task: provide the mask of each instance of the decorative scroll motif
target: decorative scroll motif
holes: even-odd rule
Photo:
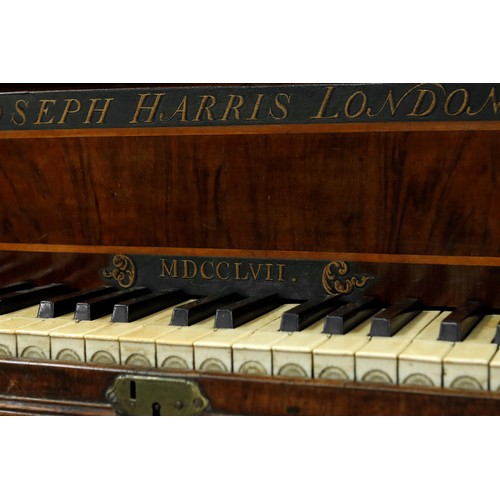
[[[134,263],[129,257],[120,254],[113,257],[112,263],[114,267],[110,270],[104,270],[102,275],[106,278],[115,280],[122,288],[129,288],[133,286],[136,280],[136,269]]]
[[[364,287],[369,280],[374,279],[373,277],[366,275],[358,275],[348,276],[349,268],[345,261],[332,261],[323,268],[322,283],[325,290],[329,295],[349,295],[355,287],[360,288]]]

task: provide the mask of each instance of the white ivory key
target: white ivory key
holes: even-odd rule
[[[356,369],[356,377],[358,381],[392,384],[398,384],[399,378],[398,368],[399,356],[410,344],[413,339],[434,319],[439,315],[439,311],[423,311],[394,335],[391,337],[375,337],[367,344],[355,353]]]
[[[103,364],[120,364],[121,360],[120,353],[119,338],[124,335],[128,334],[134,330],[144,326],[140,324],[135,325],[126,323],[112,323],[85,334],[84,333],[85,345],[85,353],[87,362]]]
[[[232,348],[233,362],[233,368],[234,372],[242,373],[252,375],[272,375],[273,371],[273,361],[272,348],[275,344],[289,336],[288,332],[280,332],[279,327],[283,318],[279,317],[256,330],[252,335],[247,336],[233,344]],[[286,312],[296,307],[296,304],[289,304],[282,309],[281,316]]]
[[[371,318],[368,318],[347,333],[342,335],[333,335],[325,342],[313,350],[313,374],[314,378],[322,378],[342,380],[356,380],[355,367],[355,353],[372,339],[369,336],[371,325]]]
[[[329,335],[322,333],[324,326],[324,321],[323,319],[311,325],[299,332],[290,333],[284,338],[272,346],[273,364],[273,374],[279,376],[308,378],[312,378],[313,374],[313,350],[325,342],[329,339]]]
[[[293,305],[287,304],[287,305],[279,307],[255,319],[233,329],[214,329],[205,336],[194,342],[194,351],[195,369],[202,371],[215,371],[228,372],[233,371],[233,355],[232,348],[234,344],[239,343],[245,338],[274,321],[280,319],[282,314],[289,309]]]
[[[168,330],[165,329],[161,335],[155,338],[157,366],[158,367],[176,370],[194,370],[194,342],[203,337],[213,330],[213,327],[215,318],[212,316],[191,326],[179,327],[175,326]],[[160,325],[149,325],[157,327]]]
[[[491,369],[490,364],[497,350],[498,346],[492,342],[495,336],[496,323],[498,324],[499,315],[487,315],[478,323],[462,342],[456,342],[454,346],[446,356],[443,361],[444,374],[443,383],[444,387],[448,387],[469,390],[488,390],[490,387],[490,373]]]
[[[64,326],[73,322],[71,314],[61,316],[57,318],[44,319],[40,319],[16,330],[17,343],[18,347],[18,356],[23,358],[38,359],[51,359],[51,353],[50,332],[59,327]]]
[[[178,328],[170,325],[171,319],[174,309],[191,301],[187,301],[173,306],[128,324],[134,327],[140,323],[140,328],[132,328],[130,332],[125,334],[119,338],[121,364],[150,367],[157,367],[156,344],[156,340],[161,337]]]
[[[416,336],[413,341],[399,356],[399,384],[426,386],[442,387],[443,379],[443,359],[453,346],[453,342],[441,341],[438,340],[442,320],[448,316],[450,312],[444,312],[439,315]]]
[[[19,328],[23,328],[37,321],[35,318],[29,318],[17,317],[19,318],[8,317],[0,320],[0,356],[11,357],[17,357],[18,355],[16,332]]]

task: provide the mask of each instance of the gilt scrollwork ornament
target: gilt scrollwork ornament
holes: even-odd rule
[[[373,279],[373,276],[363,275],[356,275],[348,276],[349,270],[348,264],[344,261],[332,261],[323,268],[322,283],[325,290],[329,295],[349,295],[356,288],[361,288],[365,286],[369,280]]]
[[[119,255],[115,255],[112,262],[113,268],[108,270],[104,270],[102,274],[105,278],[114,280],[123,288],[129,288],[133,286],[136,280],[136,269],[132,260],[126,256],[121,254]]]

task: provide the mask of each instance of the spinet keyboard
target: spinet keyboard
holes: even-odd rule
[[[67,304],[67,290],[57,287],[36,304],[26,307],[25,288],[14,292],[10,286],[0,300],[8,294],[10,312],[0,315],[0,355],[9,357],[123,365],[217,372],[231,372],[258,375],[348,380],[375,383],[445,387],[475,390],[498,390],[500,386],[500,354],[495,340],[500,326],[500,314],[484,314],[474,319],[474,323],[461,341],[440,340],[441,330],[464,311],[425,310],[414,301],[406,299],[396,304],[375,309],[373,303],[361,299],[358,304],[370,304],[370,316],[359,315],[359,321],[348,322],[344,334],[331,334],[328,325],[332,318],[353,305],[329,299],[317,299],[302,304],[273,302],[232,296],[224,300],[203,300],[188,297],[179,291],[150,295],[144,290],[124,296],[112,288],[82,296],[88,300],[76,303],[74,312],[62,314],[54,318],[43,318],[48,302]],[[207,310],[187,326],[177,326],[172,319],[179,311],[193,311],[200,304],[214,304],[208,315]],[[107,315],[98,314],[96,319],[81,320],[76,312],[89,303],[106,305]],[[243,311],[244,315],[230,328],[217,327],[216,317],[222,311]],[[117,315],[116,311],[123,311],[127,304],[132,304],[130,311],[137,319],[123,323],[123,314]],[[20,308],[15,307],[16,293],[20,298]],[[159,297],[164,297],[164,308],[159,305]],[[294,323],[299,331],[288,331]]]

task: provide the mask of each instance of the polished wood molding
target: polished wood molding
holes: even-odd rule
[[[84,130],[78,129],[0,131],[0,139],[24,139],[65,138],[108,137],[136,137],[189,136],[231,135],[314,134],[384,132],[453,131],[500,131],[500,122],[482,121],[456,122],[437,122],[355,123],[301,124],[273,125],[254,125],[244,126],[240,125],[233,127],[228,126],[192,127],[125,128],[93,129]]]
[[[180,248],[176,247],[153,247],[77,245],[28,244],[12,243],[0,243],[0,251],[9,251],[55,253],[108,254],[128,254],[193,256],[207,257],[232,258],[245,257],[267,259],[281,259],[286,260],[290,259],[317,260],[346,260],[352,262],[400,264],[444,265],[453,266],[477,266],[496,267],[500,266],[500,257],[476,256],[420,255],[380,254],[351,253],[347,252],[316,252],[282,251],[247,249]]]
[[[195,381],[210,403],[208,413],[219,415],[464,415],[500,415],[500,393],[403,386],[390,386],[362,383],[277,377],[259,377],[236,374],[221,374],[201,372],[185,372],[127,367],[28,360],[0,358],[0,414],[54,414],[105,415],[114,414],[111,405],[106,399],[106,393],[119,375],[167,377]]]

